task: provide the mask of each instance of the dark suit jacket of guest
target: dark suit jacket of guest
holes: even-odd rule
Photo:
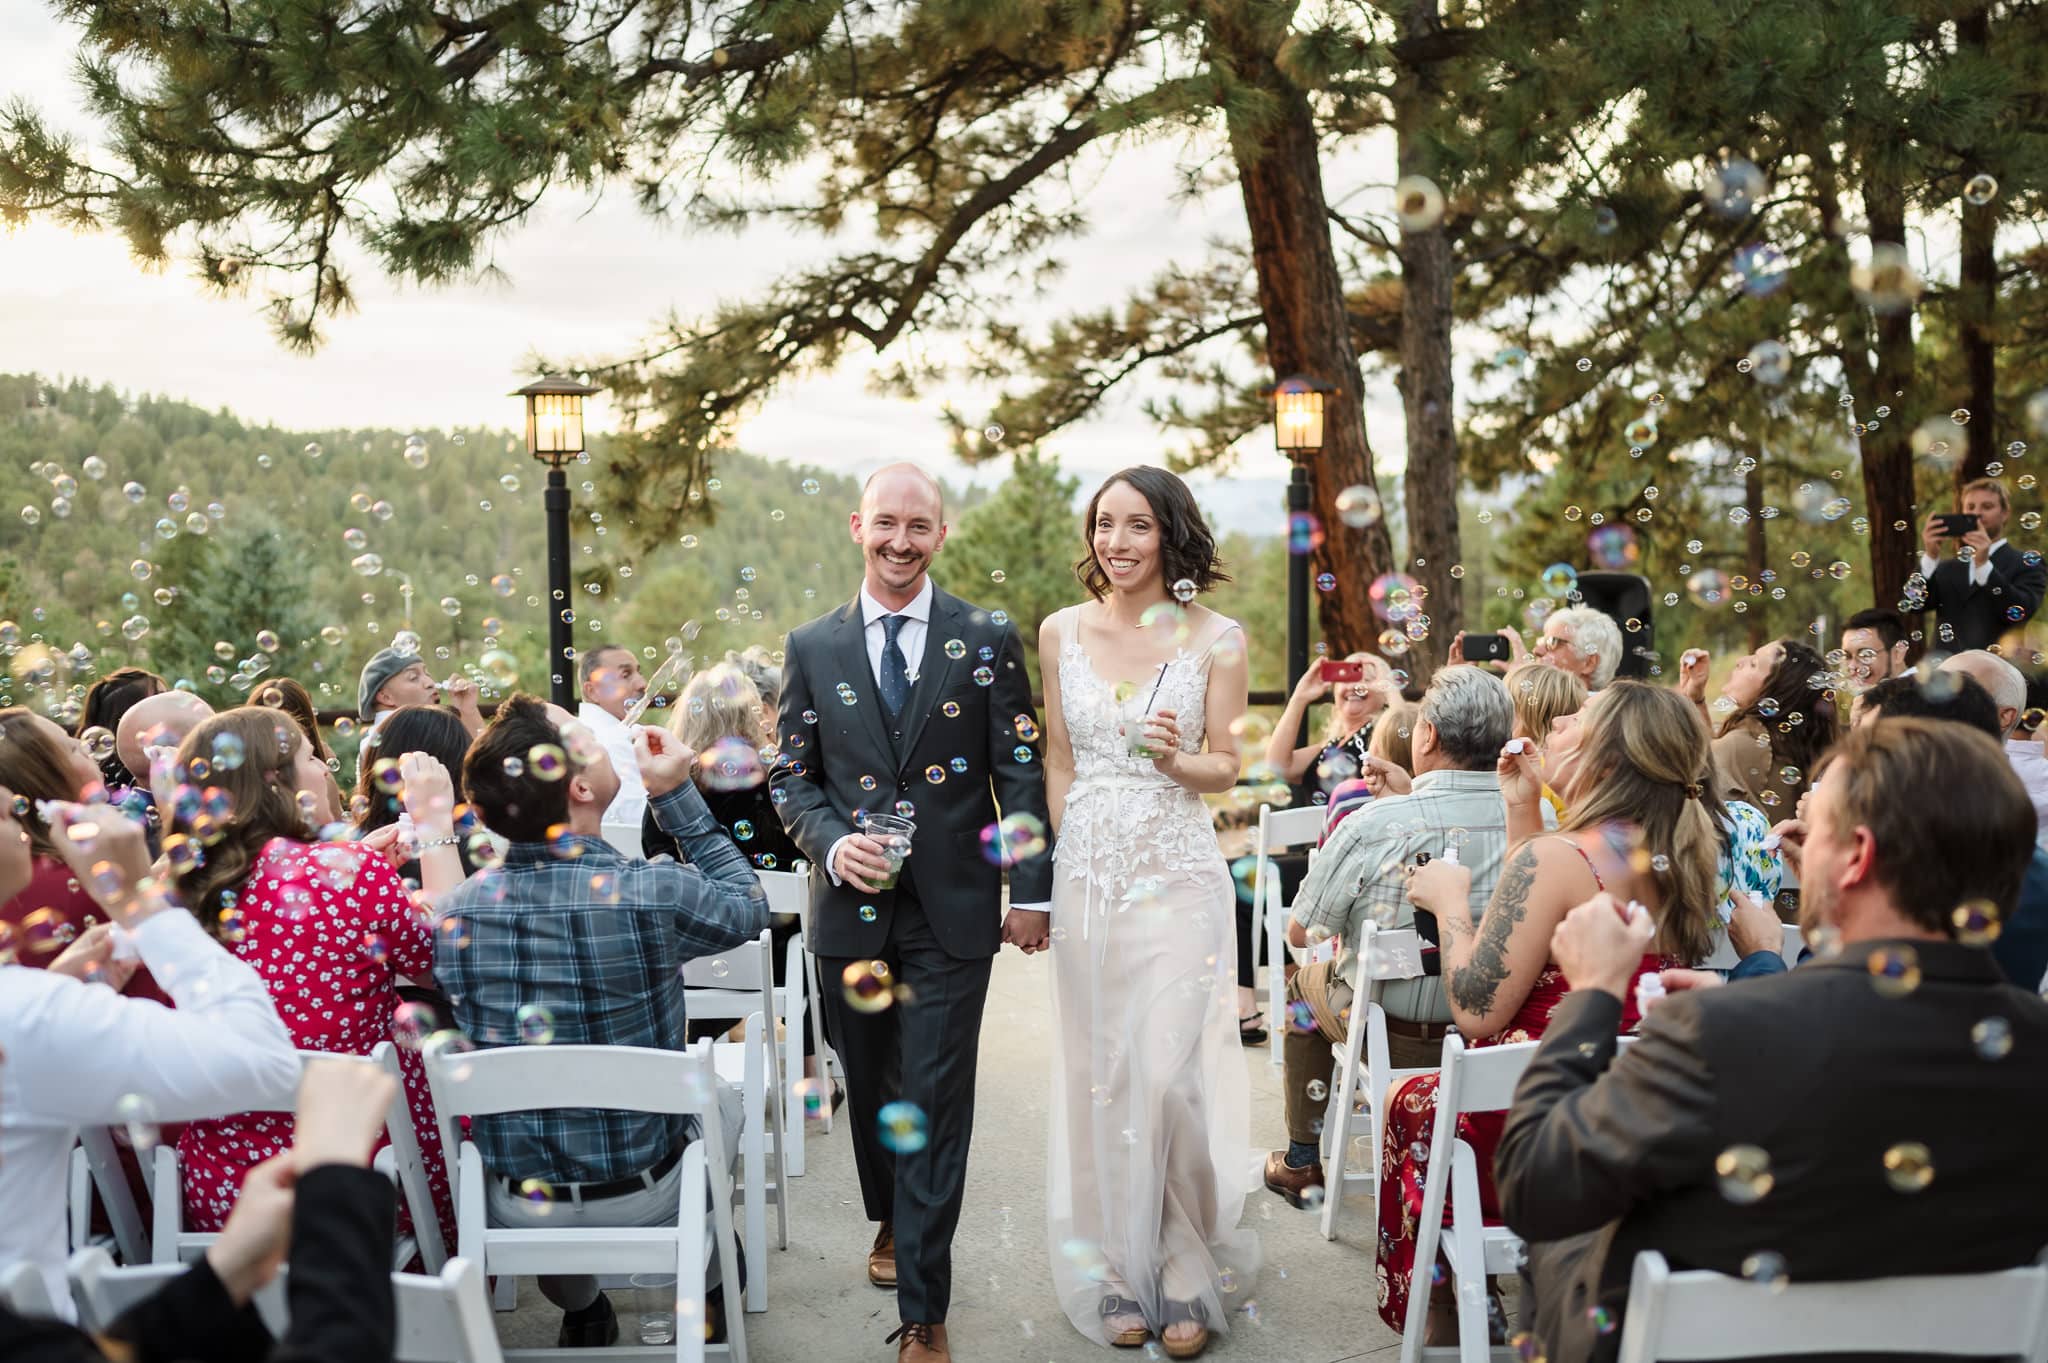
[[[1537,1333],[1552,1359],[1613,1359],[1621,1329],[1601,1335],[1587,1316],[1596,1304],[1621,1317],[1636,1253],[1656,1248],[1676,1267],[1740,1274],[1746,1257],[1766,1250],[1782,1256],[1791,1282],[1994,1270],[2029,1263],[2048,1242],[2048,1178],[2041,1170],[2042,1131],[2048,1128],[2048,1001],[2005,983],[1988,952],[1953,942],[1862,943],[1783,975],[1664,998],[1649,1015],[1633,1048],[1615,1059],[1620,1000],[1600,991],[1573,992],[1558,1009],[1517,1092],[1496,1157],[1495,1173],[1507,1224],[1528,1241]],[[1744,1206],[1723,1195],[1714,1168],[1718,1154],[1739,1144],[1767,1151],[1773,1184],[1761,1198]],[[1904,997],[1885,997],[1874,987],[1868,957],[1885,948],[1910,948],[1917,956],[1921,983]],[[1933,1178],[1921,1191],[1900,1191],[1887,1179],[1886,1151],[1913,1141],[1930,1151]],[[1972,1030],[1988,1019],[2005,1020],[2012,1046],[2001,1058],[1981,1055]]]
[[[1050,831],[1043,777],[1043,747],[1016,625],[934,587],[922,661],[915,662],[915,686],[893,725],[880,700],[868,653],[860,598],[792,630],[787,640],[779,712],[779,757],[770,775],[783,825],[813,867],[813,911],[808,947],[823,957],[877,956],[889,941],[897,889],[868,894],[831,883],[827,855],[838,838],[853,831],[855,813],[888,814],[907,801],[917,828],[899,883],[911,886],[940,946],[953,958],[991,957],[1001,948],[1001,870],[984,856],[980,834],[999,814],[1028,813]],[[1013,902],[1050,901],[1053,862],[1049,849],[1009,870]]]
[[[2034,617],[2048,588],[2048,567],[2037,554],[2029,564],[2026,552],[2008,542],[1993,553],[1991,571],[1982,587],[1969,581],[1969,565],[1956,558],[1942,558],[1928,581],[1926,608],[1937,615],[1937,626],[1928,632],[1929,648],[1946,653],[1989,648],[2007,633]],[[2017,621],[2009,617],[2007,609],[2017,605],[2023,612]]]

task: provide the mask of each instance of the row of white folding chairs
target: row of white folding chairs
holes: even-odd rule
[[[504,1284],[520,1275],[590,1274],[605,1282],[639,1275],[674,1276],[677,1295],[675,1357],[687,1363],[713,1357],[746,1363],[746,1344],[733,1211],[736,1194],[729,1174],[712,1043],[705,1039],[683,1055],[662,1049],[580,1045],[522,1046],[427,1055],[427,1071],[444,1144],[454,1166],[458,1253]],[[679,1209],[674,1223],[645,1227],[579,1227],[562,1224],[528,1228],[494,1227],[488,1223],[485,1167],[474,1141],[460,1138],[460,1119],[558,1109],[598,1109],[696,1118],[700,1136],[685,1147],[679,1163]],[[705,1228],[710,1227],[729,1343],[707,1345],[704,1328],[711,1264],[705,1260]],[[508,1360],[559,1356],[556,1350],[510,1351]],[[749,1278],[757,1282],[767,1269],[762,1255],[749,1257]],[[766,1020],[757,1014],[749,1016],[749,1036],[765,1030]]]
[[[1277,866],[1269,860],[1275,854],[1303,846],[1313,847],[1321,838],[1328,812],[1322,805],[1280,810],[1262,803],[1252,849],[1254,860],[1252,900],[1254,915],[1254,950],[1262,940],[1267,971],[1267,1024],[1277,1042],[1270,1047],[1268,1064],[1279,1068],[1284,1062],[1284,1047],[1277,1043],[1287,1023],[1284,964],[1288,958],[1285,933],[1291,906],[1285,902]]]

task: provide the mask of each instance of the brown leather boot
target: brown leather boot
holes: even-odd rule
[[[926,1324],[905,1322],[884,1342],[898,1342],[898,1363],[952,1363],[945,1323]]]
[[[1265,1184],[1269,1190],[1276,1192],[1297,1208],[1320,1206],[1325,1194],[1325,1180],[1323,1168],[1319,1161],[1300,1168],[1287,1166],[1285,1150],[1270,1152],[1265,1167]]]
[[[897,1285],[897,1274],[895,1244],[892,1223],[884,1222],[880,1227],[867,1259],[867,1273],[870,1282],[877,1287],[893,1291]]]

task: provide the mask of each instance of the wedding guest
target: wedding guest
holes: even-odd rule
[[[1960,512],[1976,517],[1976,527],[1958,536],[1949,536],[1939,518],[1951,513],[1932,511],[1923,524],[1920,572],[1926,583],[1924,606],[1938,618],[1930,633],[1929,647],[1943,652],[1990,648],[2009,632],[2022,626],[2036,614],[2048,585],[2048,571],[2037,552],[2022,552],[2004,537],[2011,504],[2005,483],[1989,476],[1966,483],[1960,493]],[[1946,549],[1952,549],[1954,557],[1942,558]]]
[[[333,819],[326,809],[326,768],[295,724],[275,710],[249,705],[217,715],[189,734],[176,755],[181,780],[214,786],[225,796],[218,811],[206,800],[179,803],[172,832],[195,836],[198,818],[213,821],[203,859],[174,863],[174,888],[204,928],[262,978],[297,1049],[364,1055],[393,1036],[400,976],[424,980],[433,969],[433,930],[385,859],[350,842],[319,842],[314,830]],[[213,1232],[225,1224],[247,1171],[290,1146],[294,1124],[288,1112],[255,1110],[192,1124],[179,1139],[186,1229]],[[424,1070],[415,1051],[399,1054],[410,1109],[446,1243],[453,1243],[452,1201]],[[453,846],[448,774],[419,762],[407,775],[422,841]]]
[[[761,698],[763,732],[773,734],[778,722],[778,711],[782,682],[782,671],[767,648],[757,644],[740,651],[728,651],[725,661],[738,667],[747,677]]]
[[[25,883],[0,906],[0,957],[31,968],[45,968],[71,943],[106,916],[88,889],[56,853],[49,828],[38,808],[42,801],[79,802],[98,799],[103,792],[99,767],[83,743],[46,718],[19,706],[0,709],[0,783],[26,801],[17,821],[28,840],[30,872]],[[164,1002],[168,999],[148,972],[138,972],[126,987],[131,996]]]
[[[1339,824],[1362,804],[1387,790],[1390,782],[1399,782],[1408,776],[1413,761],[1412,736],[1420,708],[1404,700],[1388,705],[1374,725],[1365,766],[1360,775],[1341,782],[1331,790],[1320,846],[1325,846]]]
[[[287,1104],[299,1077],[299,1060],[259,977],[204,933],[192,916],[157,892],[142,892],[151,868],[141,825],[104,805],[60,807],[49,844],[82,885],[98,895],[103,916],[119,922],[138,959],[115,959],[116,938],[108,921],[86,930],[44,970],[0,964],[0,1208],[0,1264],[24,1261],[38,1265],[62,1314],[70,1316],[65,1284],[67,1167],[81,1125],[120,1125],[147,1140],[157,1123],[188,1121],[264,1102]],[[0,894],[17,895],[33,873],[30,832],[14,814],[15,792],[0,789]],[[117,988],[137,969],[147,969],[164,982],[175,1008],[86,986],[87,979]]]
[[[1520,1084],[1492,1162],[1506,1223],[1527,1241],[1527,1296],[1537,1354],[1603,1361],[1617,1356],[1634,1259],[1648,1249],[1688,1267],[1754,1277],[1759,1251],[1770,1251],[1773,1273],[1796,1284],[1995,1269],[2032,1263],[2048,1233],[2048,1182],[2038,1177],[2038,1132],[2048,1120],[2048,1002],[2004,982],[1983,951],[1949,940],[1953,906],[1980,898],[2010,910],[2033,842],[2033,811],[1994,742],[1952,723],[1885,719],[1843,737],[1809,800],[1801,912],[1840,940],[1841,950],[1773,979],[1675,992],[1655,1003],[1634,1046],[1617,1057],[1614,1036],[1627,1028],[1637,978],[1667,916],[1622,917],[1614,895],[1600,895],[1572,910],[1553,937],[1557,962],[1568,987]],[[1947,774],[1939,799],[1927,799],[1930,773]]]
[[[344,806],[340,784],[333,774],[338,768],[334,753],[321,734],[316,707],[310,694],[302,684],[290,677],[269,679],[262,683],[250,697],[253,704],[283,711],[291,716],[318,756],[329,767],[329,805],[339,812]]]
[[[137,787],[146,791],[151,788],[151,765],[148,749],[159,748],[174,751],[187,735],[215,711],[205,700],[188,692],[170,690],[139,700],[122,715],[116,730],[116,751],[121,764]]]
[[[633,730],[623,720],[645,693],[647,682],[631,649],[609,643],[580,654],[577,665],[582,700],[576,716],[604,747],[618,781],[618,794],[603,815],[606,838],[628,856],[641,855],[640,831],[647,808],[647,794],[639,773],[633,749]]]
[[[1720,726],[1713,745],[1716,790],[1724,800],[1740,800],[1760,807],[1772,817],[1788,817],[1810,784],[1813,764],[1832,744],[1841,725],[1825,662],[1810,647],[1790,638],[1773,641],[1737,660],[1721,694],[1735,707]],[[1681,662],[1679,691],[1704,708],[1705,677],[1711,660],[1704,650],[1688,650]]]
[[[433,849],[417,856],[418,842],[403,848],[374,835],[397,824],[406,807],[403,759],[416,753],[430,757],[450,776],[452,803],[464,802],[460,779],[471,736],[451,710],[429,706],[408,706],[392,713],[382,727],[364,740],[357,757],[358,781],[349,809],[355,834],[379,847],[391,846],[399,855],[394,864],[400,876],[438,895],[476,871],[477,865],[466,838],[437,854]],[[452,870],[452,878],[438,875],[432,885],[423,880],[423,869]]]
[[[803,856],[783,828],[770,792],[763,754],[775,745],[761,722],[762,706],[752,682],[738,665],[726,661],[694,675],[667,718],[666,728],[698,757],[691,778],[713,816],[755,868],[790,871]],[[682,850],[675,837],[663,831],[649,810],[642,825],[641,839],[649,857],[665,854],[683,861]]]
[[[1532,662],[1517,665],[1508,672],[1505,681],[1516,714],[1512,737],[1531,739],[1539,750],[1546,744],[1557,718],[1577,713],[1584,704],[1589,691],[1576,675],[1557,668]]]
[[[1467,917],[1475,917],[1498,877],[1508,844],[1505,811],[1495,767],[1512,725],[1514,713],[1502,680],[1470,664],[1437,670],[1423,698],[1415,726],[1413,790],[1404,796],[1371,801],[1345,820],[1319,855],[1290,911],[1289,942],[1300,948],[1335,938],[1334,955],[1297,970],[1288,982],[1289,1021],[1284,1040],[1288,1149],[1268,1154],[1265,1185],[1297,1207],[1322,1197],[1325,1175],[1317,1153],[1324,1103],[1311,1096],[1327,1090],[1333,1074],[1332,1043],[1344,1040],[1358,943],[1369,920],[1397,929],[1417,926],[1400,872],[1421,849],[1439,853],[1455,843],[1473,878]],[[1433,972],[1416,979],[1387,982],[1383,995],[1392,1063],[1401,1069],[1433,1065],[1452,1016],[1441,979]]]
[[[1710,784],[1711,759],[1706,728],[1695,708],[1673,690],[1623,680],[1592,696],[1572,723],[1562,723],[1552,737],[1545,764],[1567,807],[1557,833],[1532,836],[1513,852],[1476,926],[1469,911],[1473,870],[1440,857],[1409,872],[1408,896],[1418,910],[1435,914],[1443,944],[1443,976],[1454,1022],[1473,1047],[1540,1038],[1571,985],[1549,950],[1553,932],[1572,907],[1603,891],[1642,904],[1658,927],[1636,953],[1637,974],[1703,961],[1712,952],[1718,899],[1716,869],[1722,846]],[[1414,1264],[1414,1222],[1419,1213],[1433,1120],[1436,1074],[1406,1080],[1390,1098],[1383,1146],[1378,1266],[1381,1317],[1402,1330],[1414,1273],[1431,1274],[1431,1266]],[[1479,1155],[1481,1214],[1499,1215],[1489,1166],[1501,1128],[1501,1114],[1475,1114],[1460,1119],[1460,1134]],[[1503,755],[1501,785],[1513,829],[1518,805],[1525,823],[1539,807],[1538,778],[1528,753]],[[1448,1343],[1456,1333],[1455,1306],[1446,1283],[1432,1286],[1427,1343]],[[1630,1031],[1638,1020],[1632,996],[1610,1025]]]
[[[1533,648],[1534,659],[1575,676],[1591,692],[1601,691],[1615,679],[1624,656],[1622,635],[1614,619],[1592,607],[1578,606],[1552,612],[1545,620],[1542,633]]]
[[[1841,671],[1850,689],[1857,694],[1875,684],[1906,671],[1910,644],[1905,620],[1896,611],[1884,608],[1869,608],[1854,613],[1844,623],[1839,642],[1844,658]]]
[[[660,829],[677,840],[688,862],[629,858],[601,837],[603,814],[617,793],[618,779],[601,744],[552,781],[535,774],[529,755],[540,747],[567,751],[562,729],[575,721],[566,711],[524,694],[506,700],[465,759],[463,785],[486,826],[511,842],[501,868],[465,882],[440,902],[436,976],[454,1003],[456,1024],[480,1047],[521,1044],[535,1018],[543,1018],[556,1043],[686,1049],[682,963],[754,940],[768,923],[765,895],[744,857],[717,823],[689,777],[696,755],[663,730],[643,727],[635,737],[636,756]],[[489,1220],[501,1226],[628,1226],[673,1221],[680,1199],[679,1158],[695,1127],[657,1114],[550,1112],[478,1117],[472,1132],[484,1159]],[[619,1337],[615,1312],[593,1276],[543,1275],[539,1289],[565,1313],[558,1338],[561,1347],[610,1345]],[[736,1154],[739,1116],[736,1094],[720,1091],[727,1150]],[[552,1189],[552,1200],[537,1205],[519,1190],[537,1179]]]
[[[324,1061],[308,1065],[297,1096],[298,1126],[293,1148],[252,1170],[228,1224],[196,1263],[92,1335],[60,1321],[23,1318],[0,1307],[0,1355],[19,1363],[198,1363],[214,1360],[375,1360],[392,1358],[397,1335],[389,1265],[395,1194],[389,1179],[369,1168],[373,1140],[396,1093],[389,1075],[373,1069]],[[292,1271],[285,1291],[291,1324],[276,1345],[250,1302],[288,1259]]]
[[[374,729],[381,726],[390,713],[405,706],[445,704],[453,711],[472,735],[480,731],[483,724],[475,682],[458,675],[444,684],[436,683],[419,654],[392,646],[380,650],[367,661],[360,675],[357,702],[359,720]]]
[[[1332,682],[1324,678],[1321,660],[1308,666],[1295,686],[1266,746],[1265,760],[1290,785],[1323,791],[1362,772],[1375,721],[1397,695],[1387,663],[1372,654],[1359,652],[1341,661],[1358,664],[1363,671],[1359,681]],[[1319,742],[1298,748],[1295,741],[1310,706],[1327,697],[1333,700]]]
[[[169,685],[162,677],[139,667],[120,667],[94,682],[86,691],[75,733],[94,750],[103,782],[110,790],[132,784],[132,776],[121,763],[112,740],[124,715],[139,701],[166,691]],[[103,753],[94,744],[95,730],[108,734]]]

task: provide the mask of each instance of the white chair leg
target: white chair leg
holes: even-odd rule
[[[510,1274],[499,1274],[492,1282],[492,1308],[494,1312],[511,1312],[517,1309],[517,1281],[515,1276]]]
[[[1267,882],[1268,903],[1265,915],[1266,919],[1269,1065],[1277,1069],[1284,1066],[1284,1038],[1287,1022],[1285,991],[1285,965],[1289,958],[1285,943],[1280,883],[1277,868]]]
[[[749,1024],[744,1087],[745,1118],[742,1130],[742,1162],[744,1226],[743,1240],[750,1268],[745,1309],[752,1312],[765,1311],[766,1239],[766,1151],[765,1128],[769,1119],[761,1033],[765,1025],[756,1014]]]
[[[1352,1129],[1352,1113],[1355,1073],[1340,1073],[1330,1095],[1330,1101],[1325,1113],[1323,1135],[1328,1151],[1325,1160],[1325,1199],[1321,1216],[1321,1232],[1325,1240],[1334,1240],[1338,1213],[1344,1196]],[[1354,1068],[1340,1058],[1339,1071],[1350,1071]]]

